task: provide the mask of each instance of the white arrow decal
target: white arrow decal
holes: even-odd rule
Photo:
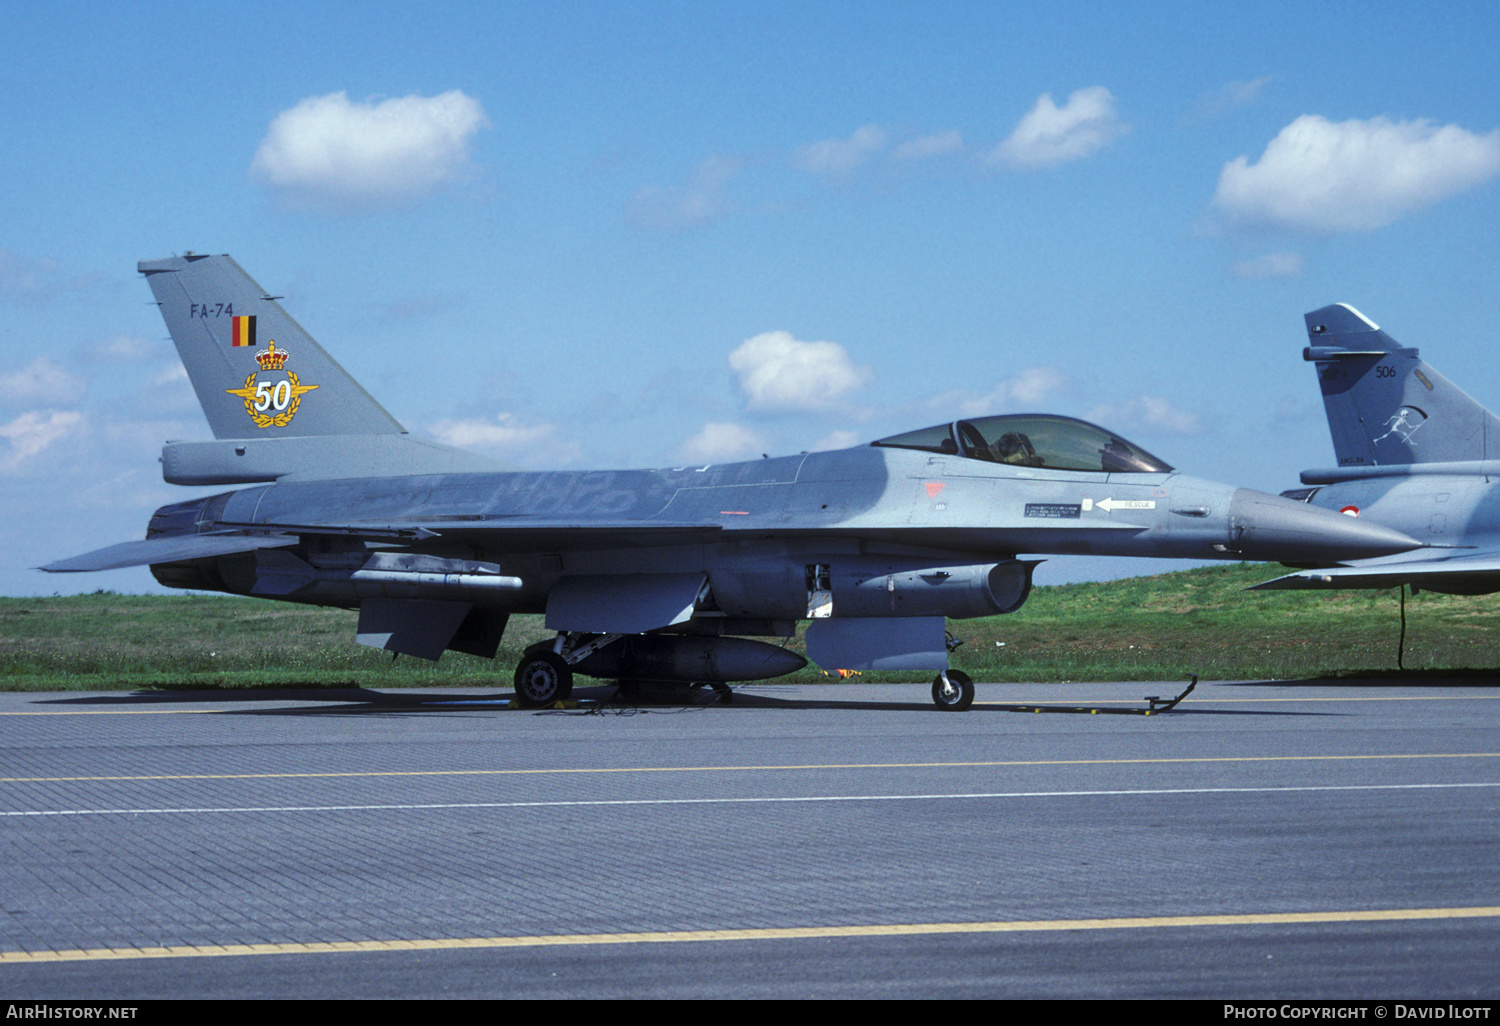
[[[1112,512],[1117,509],[1123,510],[1128,509],[1156,509],[1156,502],[1152,500],[1115,500],[1111,497],[1091,504],[1096,508],[1101,509],[1107,512]]]

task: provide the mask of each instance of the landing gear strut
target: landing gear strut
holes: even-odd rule
[[[620,634],[586,634],[575,632],[562,632],[550,641],[539,642],[527,647],[515,671],[514,680],[517,705],[524,708],[547,706],[568,699],[572,693],[574,675],[572,667],[582,662],[595,652],[621,639]]]
[[[971,678],[961,671],[949,669],[942,672],[935,678],[932,689],[932,696],[935,704],[941,709],[948,711],[964,711],[970,707],[975,697],[975,689]]]

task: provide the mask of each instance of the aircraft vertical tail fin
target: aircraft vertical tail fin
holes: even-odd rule
[[[1500,420],[1420,359],[1418,349],[1403,347],[1352,306],[1337,303],[1305,314],[1310,344],[1303,359],[1315,363],[1339,467],[1467,461],[1500,458]]]
[[[169,441],[162,453],[163,478],[170,483],[196,486],[275,481],[288,478],[319,479],[429,474],[512,469],[481,456],[412,436],[228,256],[191,255],[140,263],[216,440],[212,442]]]
[[[403,427],[335,361],[229,256],[192,255],[138,263],[138,270],[145,275],[216,439],[403,433]]]

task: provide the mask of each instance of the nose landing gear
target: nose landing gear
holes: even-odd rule
[[[972,679],[961,671],[949,669],[942,672],[935,678],[932,689],[933,701],[939,708],[948,711],[965,711],[971,706],[975,696],[975,691]]]

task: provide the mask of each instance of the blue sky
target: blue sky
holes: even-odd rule
[[[190,251],[231,253],[410,430],[534,468],[660,466],[848,445],[968,414],[1047,410],[1101,421],[1190,474],[1277,492],[1333,458],[1313,377],[1301,359],[1303,311],[1350,301],[1492,408],[1500,406],[1491,342],[1500,205],[1500,8],[1492,4],[714,3],[12,4],[0,51],[0,506],[15,538],[0,557],[0,595],[151,587],[146,571],[47,578],[29,567],[140,535],[155,507],[203,493],[162,484],[157,459],[162,441],[210,437],[135,262]],[[1100,570],[1059,559],[1038,572],[1040,584]]]

